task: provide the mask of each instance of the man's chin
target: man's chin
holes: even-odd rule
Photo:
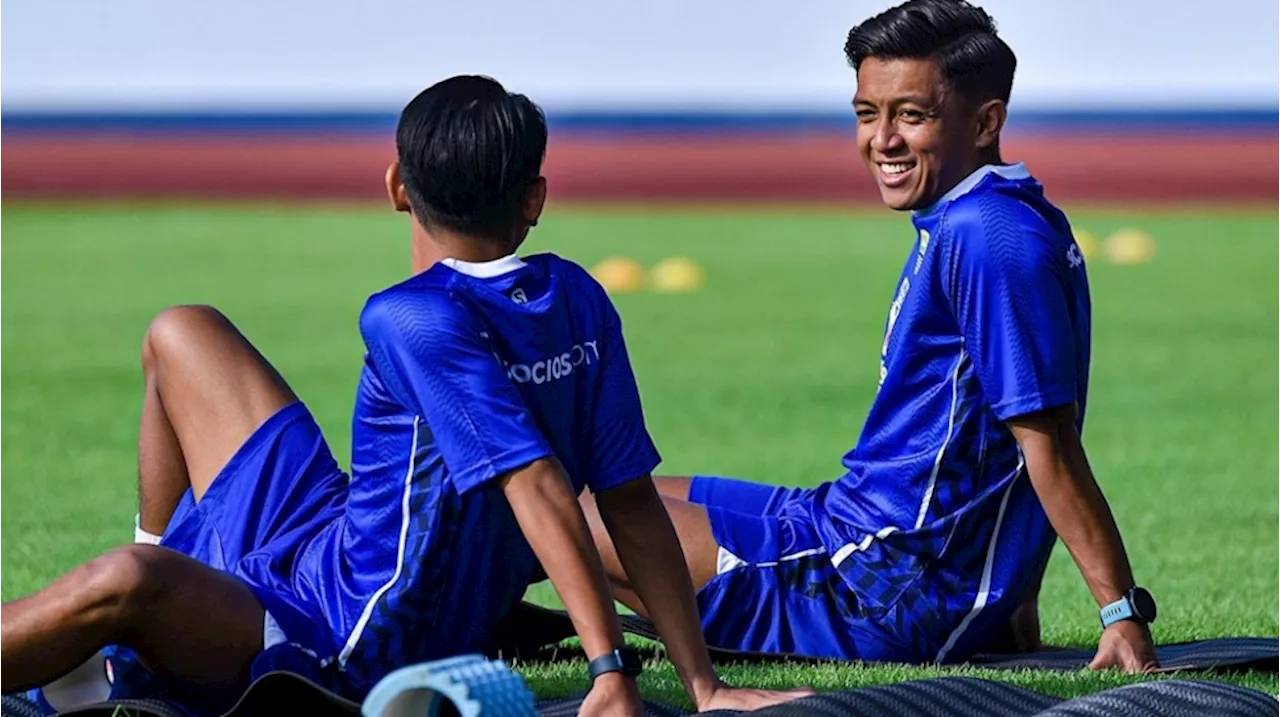
[[[907,211],[917,208],[918,203],[917,199],[912,192],[907,192],[896,189],[891,189],[882,187],[880,192],[883,203],[889,208],[896,211]]]

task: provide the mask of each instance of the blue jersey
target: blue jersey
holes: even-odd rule
[[[496,623],[539,574],[538,565],[495,478],[543,457],[556,456],[565,467],[575,490],[603,491],[651,473],[660,459],[644,425],[639,395],[623,340],[619,317],[602,288],[576,264],[546,254],[473,265],[449,260],[370,298],[359,322],[367,351],[354,411],[351,480],[344,513],[298,557],[294,582],[304,601],[318,607],[336,638],[337,660],[357,695],[393,667],[483,648]]]
[[[918,604],[912,641],[936,653],[937,660],[961,659],[979,648],[1004,623],[1048,560],[1055,536],[1029,481],[1020,451],[1006,422],[1018,416],[1074,403],[1083,427],[1090,355],[1090,299],[1085,267],[1066,217],[1046,200],[1039,185],[1021,165],[985,166],[928,208],[912,213],[917,238],[894,292],[880,354],[880,386],[857,445],[844,459],[847,475],[819,490],[812,508],[825,546],[836,566],[858,563],[845,580],[869,612],[906,600]]]

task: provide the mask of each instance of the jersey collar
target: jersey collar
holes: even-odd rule
[[[451,258],[442,259],[440,263],[462,274],[476,278],[493,278],[516,270],[525,266],[525,262],[513,253],[498,259],[485,262],[469,262]]]
[[[993,174],[1008,180],[1023,180],[1031,177],[1023,162],[1004,165],[984,165],[961,181],[930,206],[912,212],[915,217],[924,216],[932,213],[944,205],[953,201],[970,192],[986,177]]]

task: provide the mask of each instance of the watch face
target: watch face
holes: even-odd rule
[[[1132,592],[1130,600],[1137,617],[1143,621],[1148,623],[1152,622],[1156,619],[1157,611],[1156,605],[1154,599],[1148,591],[1142,588],[1135,588]]]

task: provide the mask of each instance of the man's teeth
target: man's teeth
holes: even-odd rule
[[[881,163],[880,167],[884,173],[891,175],[899,174],[909,170],[913,165],[906,163]]]

